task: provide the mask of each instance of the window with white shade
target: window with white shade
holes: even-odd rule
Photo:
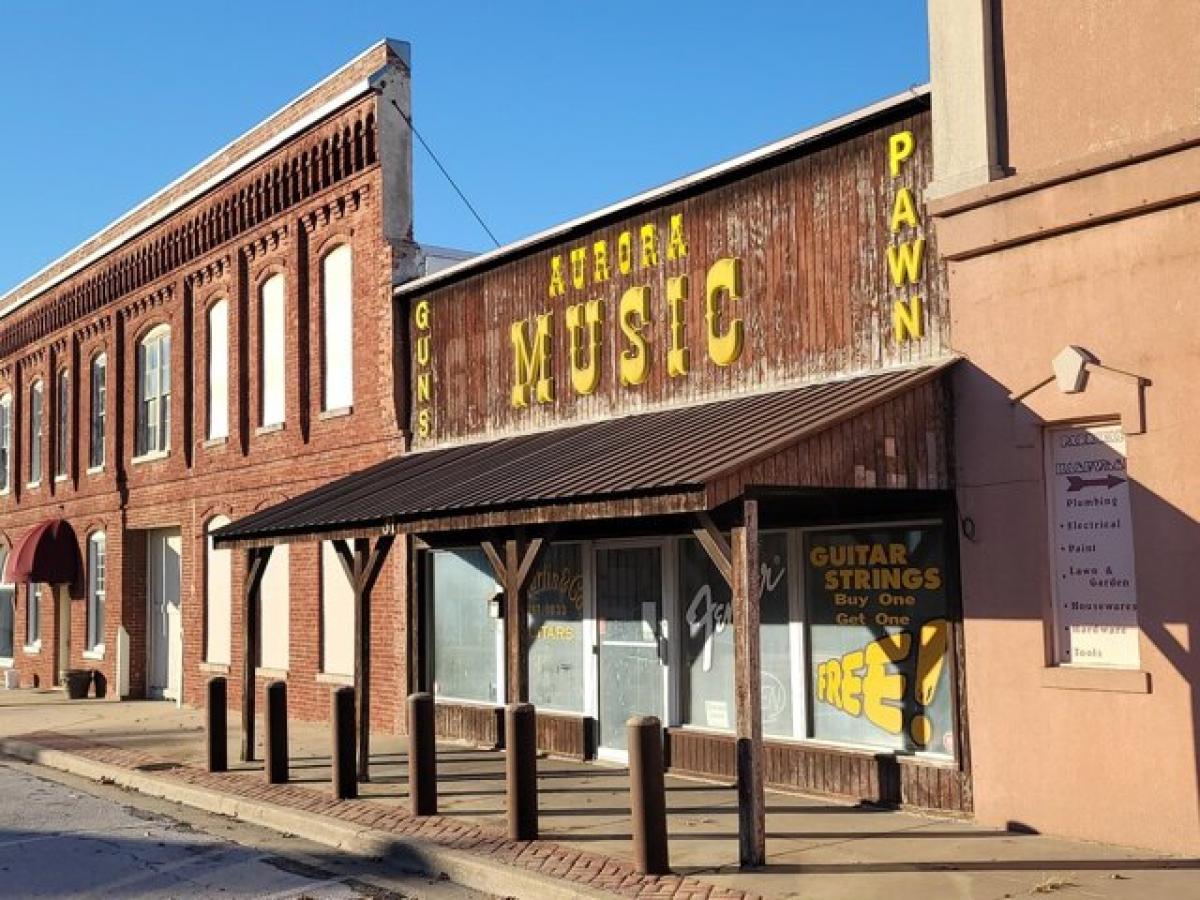
[[[106,538],[104,532],[95,532],[88,539],[88,574],[87,649],[93,651],[101,649],[104,643],[105,586],[106,582]]]
[[[350,676],[354,670],[354,638],[355,616],[353,587],[335,550],[333,542],[325,541],[321,543],[321,557],[322,671],[331,674]]]
[[[208,312],[208,419],[207,438],[212,440],[228,437],[229,380],[228,302],[221,299],[211,306]]]
[[[55,477],[64,478],[68,475],[69,427],[70,399],[69,378],[68,370],[64,368],[59,371],[56,382],[55,401],[56,405],[55,424]]]
[[[285,344],[285,279],[280,273],[270,277],[262,286],[260,293],[260,348],[261,426],[281,425],[285,420],[285,395],[286,373]]]
[[[8,492],[11,487],[12,431],[12,395],[7,393],[0,397],[0,493]]]
[[[352,251],[348,245],[341,245],[326,255],[322,263],[324,380],[323,389],[323,409],[330,410],[349,408],[353,403],[353,306]]]
[[[207,528],[206,551],[206,596],[205,661],[214,664],[229,665],[231,661],[232,551],[225,549],[217,549],[214,545],[212,533],[230,523],[230,518],[218,516],[211,520]]]
[[[43,413],[43,385],[41,381],[35,381],[31,388],[30,397],[29,468],[29,484],[34,485],[40,483],[42,475]]]
[[[138,346],[138,392],[136,454],[140,456],[157,453],[164,453],[169,449],[171,380],[170,371],[170,329],[166,326],[159,326],[147,334]]]
[[[91,365],[90,410],[90,425],[89,468],[97,469],[103,466],[105,458],[105,451],[104,447],[107,391],[106,376],[106,355],[101,353],[94,358]]]
[[[288,670],[290,649],[289,638],[290,618],[289,583],[289,546],[285,544],[274,548],[263,576],[260,589],[261,593],[260,656],[260,666],[267,669]]]

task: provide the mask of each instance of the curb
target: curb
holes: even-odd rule
[[[535,896],[552,900],[611,898],[613,894],[492,861],[482,860],[467,851],[450,849],[417,839],[403,839],[369,828],[358,828],[327,816],[304,812],[262,801],[249,800],[136,771],[99,763],[66,751],[48,749],[27,741],[0,738],[0,754],[100,782],[110,783],[155,797],[293,835],[358,856],[380,860],[406,874],[416,874],[432,878],[445,877],[456,884],[491,895],[518,897]]]

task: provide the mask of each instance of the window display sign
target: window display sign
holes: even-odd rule
[[[528,625],[530,633],[529,660],[530,699],[538,709],[583,712],[584,674],[583,627],[584,581],[581,547],[575,543],[549,546],[531,576],[528,588]]]
[[[939,525],[912,525],[810,532],[804,536],[805,596],[808,612],[814,738],[890,749],[953,756],[956,741],[949,653],[949,613],[946,592],[944,535]]]
[[[716,730],[733,730],[735,720],[733,623],[731,590],[699,542],[690,538],[680,541],[680,599],[683,621],[684,661],[682,702],[684,723]],[[782,533],[770,533],[760,536],[760,648],[762,664],[762,714],[764,735],[793,737],[787,558],[787,536]]]
[[[1055,640],[1058,663],[1075,665],[1133,667],[1139,666],[1139,629],[1129,485],[1126,475],[1126,437],[1118,424],[1057,429],[1048,433],[1047,477],[1054,572]]]

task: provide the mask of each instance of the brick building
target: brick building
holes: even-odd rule
[[[11,558],[4,577],[52,577],[69,583],[15,583],[2,588],[14,603],[0,605],[0,664],[16,672],[21,685],[51,685],[69,668],[96,670],[98,689],[110,696],[158,696],[197,704],[209,673],[241,674],[242,556],[213,550],[207,531],[395,453],[402,445],[396,385],[392,284],[417,273],[421,260],[411,230],[411,146],[405,121],[410,93],[407,45],[384,40],[0,300],[0,552]],[[353,592],[326,547],[306,545],[276,556],[268,573],[267,627],[257,652],[260,675],[288,678],[297,716],[324,715],[329,685],[352,675]],[[376,724],[394,728],[396,686],[381,681],[376,692]],[[385,664],[394,648],[385,603],[375,617],[376,658]],[[391,567],[382,574],[381,592],[395,581]]]

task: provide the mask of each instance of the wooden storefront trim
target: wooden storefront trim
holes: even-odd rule
[[[973,811],[969,784],[970,776],[957,765],[904,756],[816,744],[768,739],[764,741],[765,782],[769,787],[835,797],[845,800],[935,811],[943,814],[968,815]],[[735,777],[735,741],[733,735],[670,727],[666,733],[667,762],[670,770],[678,773],[731,780]]]

